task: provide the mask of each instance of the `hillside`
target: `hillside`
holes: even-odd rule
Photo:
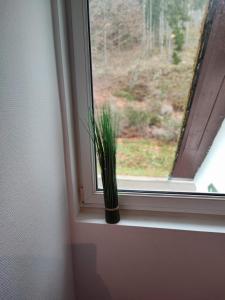
[[[94,103],[97,111],[104,102],[109,102],[119,117],[118,173],[122,175],[165,176],[169,175],[173,162],[193,75],[193,69],[198,48],[202,22],[207,1],[203,0],[194,1],[162,0],[140,0],[126,1],[116,0],[112,2],[107,0],[103,6],[99,0],[90,0],[90,16]],[[142,159],[140,168],[140,155]],[[157,163],[153,162],[155,156]]]

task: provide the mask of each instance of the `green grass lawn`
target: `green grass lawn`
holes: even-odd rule
[[[145,176],[156,177],[165,177],[169,176],[173,164],[176,148],[176,143],[169,143],[161,142],[157,140],[153,139],[129,139],[123,138],[118,140],[117,165],[117,175]]]

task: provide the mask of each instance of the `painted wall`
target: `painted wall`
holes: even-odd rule
[[[207,192],[210,185],[215,187],[217,191],[221,193],[225,193],[225,186],[224,182],[225,176],[225,161],[224,157],[225,149],[225,120],[223,122],[206,157],[198,171],[194,179],[197,191],[203,192]]]
[[[145,228],[139,228],[124,226],[75,223],[74,249],[75,257],[76,289],[78,300],[87,300],[91,299],[112,300],[225,300],[225,286],[224,282],[225,274],[225,241],[224,234],[218,234]]]
[[[52,23],[51,0],[7,0],[0,2],[0,299],[10,299],[21,300],[28,299],[65,300],[74,299],[73,274],[71,256],[68,223],[68,215],[61,121]]]

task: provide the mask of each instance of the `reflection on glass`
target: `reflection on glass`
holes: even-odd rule
[[[180,133],[182,126],[189,94],[192,83],[194,66],[196,62],[204,17],[207,13],[209,0],[94,0],[89,0],[90,30],[94,104],[96,111],[104,102],[109,102],[119,116],[120,122],[117,162],[118,185],[120,189],[190,192],[222,192],[219,183],[214,182],[215,176],[207,177],[206,173],[211,173],[212,163],[216,169],[216,164],[209,156],[214,157],[220,147],[220,140],[214,143],[210,153],[205,158],[194,177],[179,178],[171,178],[171,173],[174,167]],[[222,126],[218,134],[223,135],[224,126]],[[101,187],[100,178],[97,185]]]

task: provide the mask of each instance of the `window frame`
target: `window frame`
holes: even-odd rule
[[[96,175],[95,168],[96,164],[94,151],[94,147],[89,135],[87,126],[88,122],[88,112],[90,107],[92,107],[92,83],[91,60],[90,48],[89,29],[88,0],[71,0],[70,4],[71,10],[67,12],[71,18],[71,48],[72,52],[71,67],[74,75],[73,82],[75,92],[74,99],[76,110],[74,118],[77,129],[78,152],[78,167],[80,206],[85,207],[104,207],[103,196],[103,192],[96,189]],[[225,195],[169,192],[155,192],[119,191],[119,198],[120,208],[125,209],[143,210],[173,212],[209,214],[225,215]]]

